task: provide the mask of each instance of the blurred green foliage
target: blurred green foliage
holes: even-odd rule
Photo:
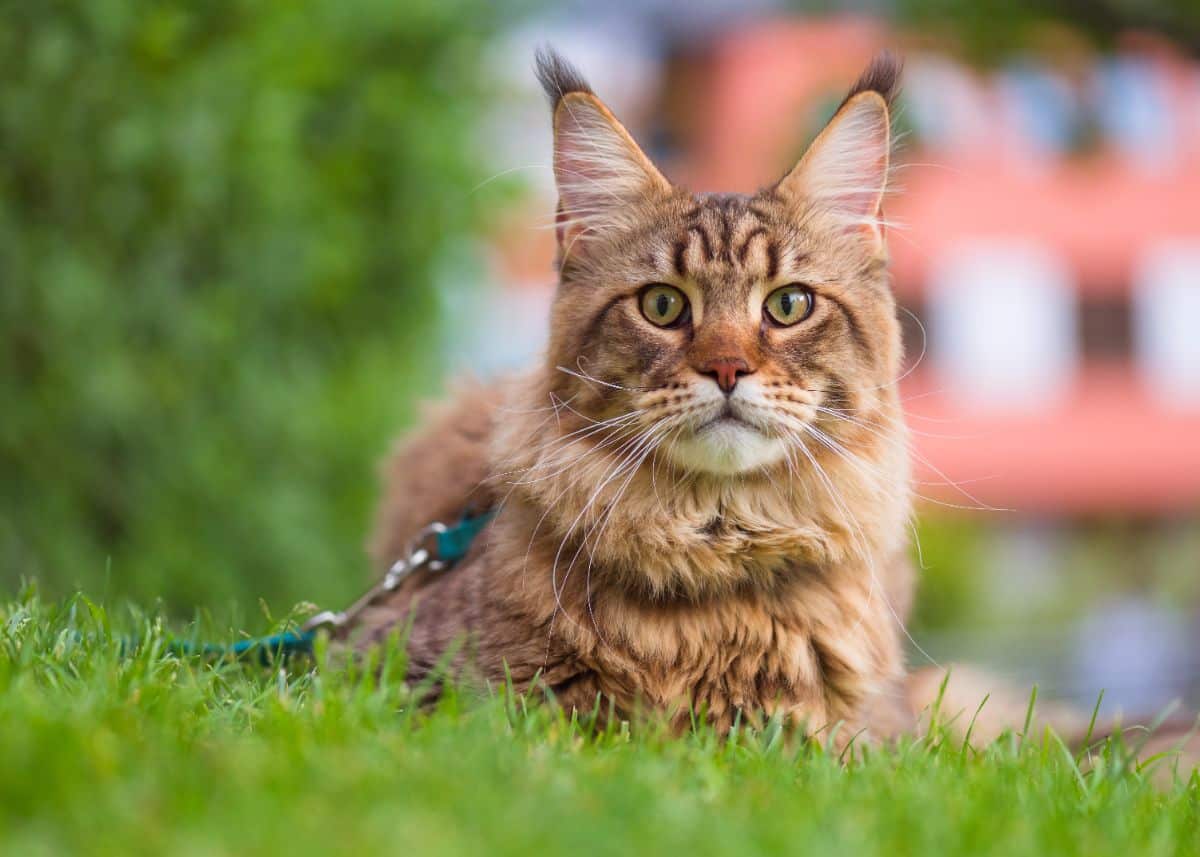
[[[913,631],[921,633],[943,631],[974,624],[981,620],[980,611],[986,609],[986,528],[992,523],[978,517],[940,513],[922,506],[914,532],[913,560],[918,569],[918,591],[910,624]]]
[[[1122,35],[1131,31],[1157,32],[1192,53],[1200,52],[1200,4],[1194,0],[1060,0],[1052,4],[1037,0],[896,0],[891,9],[893,18],[917,32],[942,38],[949,44],[957,43],[965,55],[975,61],[989,64],[1001,62],[1023,52],[1034,42],[1044,49],[1054,49],[1054,40],[1063,34],[1053,28],[1059,27],[1085,37],[1097,47],[1110,48]]]
[[[0,4],[0,406],[0,576],[5,585],[34,574],[56,592],[78,584],[93,592],[165,599],[174,608],[256,598],[340,602],[364,585],[366,570],[361,548],[374,492],[373,466],[416,394],[437,385],[435,279],[447,254],[461,254],[481,208],[472,139],[486,87],[479,69],[488,16],[485,5],[457,0],[214,0],[203,2],[92,1]]]

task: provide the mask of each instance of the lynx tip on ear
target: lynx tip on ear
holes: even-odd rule
[[[553,111],[563,97],[570,93],[580,93],[595,94],[578,69],[549,46],[541,46],[535,54],[535,67],[537,76],[550,102]]]
[[[885,50],[877,53],[843,100],[843,105],[863,92],[874,92],[881,96],[890,109],[899,93],[903,62],[897,55],[889,51]]]

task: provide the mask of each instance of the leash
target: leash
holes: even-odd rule
[[[446,570],[465,557],[477,536],[495,515],[490,511],[477,515],[466,515],[454,526],[435,521],[424,527],[407,547],[404,557],[393,564],[381,581],[369,590],[350,607],[341,611],[323,611],[310,618],[299,631],[282,633],[225,644],[203,643],[174,639],[167,641],[166,650],[178,655],[207,657],[213,659],[256,660],[264,666],[296,656],[311,656],[318,633],[325,631],[336,632],[349,626],[361,611],[391,594],[413,573],[422,568],[437,572]]]

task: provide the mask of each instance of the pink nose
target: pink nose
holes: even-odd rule
[[[728,394],[732,392],[736,386],[739,375],[747,374],[751,371],[745,360],[738,358],[718,358],[706,362],[698,369],[701,373],[714,378],[721,390]]]

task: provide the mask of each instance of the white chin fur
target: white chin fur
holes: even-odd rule
[[[669,444],[668,456],[679,466],[689,470],[729,476],[769,466],[782,460],[787,453],[783,439],[769,437],[746,425],[733,422],[725,422],[705,428]]]

